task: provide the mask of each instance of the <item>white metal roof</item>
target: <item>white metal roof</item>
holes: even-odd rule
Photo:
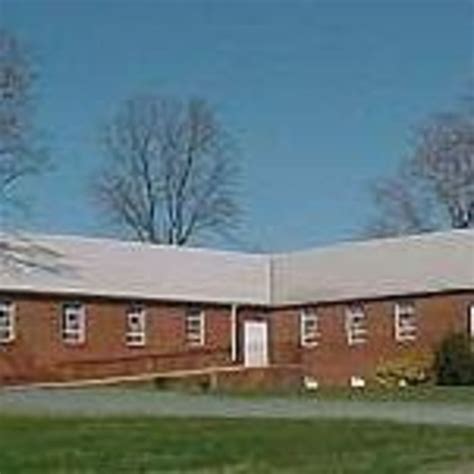
[[[9,239],[13,258],[0,260],[0,290],[32,291],[43,293],[59,293],[132,298],[148,298],[178,301],[260,304],[268,300],[268,291],[266,256],[155,245],[115,240],[43,235]],[[21,260],[23,265],[16,264],[15,260]]]
[[[264,305],[281,305],[378,297],[455,290],[474,289],[474,230],[462,230],[407,237],[340,244],[311,250],[268,255],[170,247],[123,241],[66,236],[29,235],[25,237],[0,235],[0,292],[17,291],[57,294],[101,296],[137,299],[157,299],[174,301],[229,303]]]
[[[329,247],[272,256],[272,301],[276,304],[289,304],[357,299],[455,290],[474,289],[474,230],[458,230],[398,238],[383,239],[341,244]]]

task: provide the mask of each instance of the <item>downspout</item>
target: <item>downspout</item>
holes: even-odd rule
[[[274,293],[273,289],[274,283],[274,268],[273,255],[270,254],[268,257],[267,276],[267,296],[266,294],[267,300],[267,304],[270,308],[273,305],[274,301],[273,293]]]
[[[237,319],[238,305],[236,304],[232,304],[231,309],[231,361],[236,363],[237,359]]]

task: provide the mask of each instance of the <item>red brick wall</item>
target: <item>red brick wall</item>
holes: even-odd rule
[[[0,381],[64,380],[141,373],[149,371],[164,371],[174,369],[188,369],[218,365],[227,365],[230,361],[230,308],[215,306],[205,307],[205,346],[193,347],[185,343],[185,305],[158,303],[147,303],[147,342],[145,347],[128,347],[125,343],[125,315],[130,302],[83,298],[78,299],[86,307],[86,342],[79,345],[67,345],[61,340],[60,327],[62,305],[67,299],[55,297],[14,296],[2,295],[15,303],[16,311],[16,338],[12,343],[0,344]]]
[[[49,296],[1,296],[16,302],[16,340],[12,343],[0,345],[0,382],[64,380],[134,374],[231,365],[231,322],[229,306],[206,306],[206,342],[204,347],[191,347],[186,344],[184,330],[186,305],[157,302],[147,302],[147,343],[145,347],[127,347],[125,343],[125,315],[130,302],[91,298],[80,298],[87,308],[87,335],[85,344],[77,346],[65,345],[60,336],[60,317],[63,304],[68,298]],[[370,376],[378,363],[408,349],[417,348],[431,350],[445,334],[455,330],[466,330],[468,306],[474,302],[474,292],[418,297],[412,299],[416,305],[418,336],[415,342],[397,343],[394,339],[393,307],[397,299],[365,302],[364,306],[367,314],[368,338],[364,345],[348,346],[345,332],[345,303],[315,305],[320,318],[321,340],[316,348],[301,348],[299,338],[299,308],[284,308],[269,310],[258,308],[240,308],[238,316],[238,364],[243,362],[243,321],[250,319],[267,319],[269,324],[269,362],[274,365],[301,364],[303,373],[314,376],[323,384],[347,384],[351,375]]]
[[[455,331],[467,331],[467,318],[469,305],[474,303],[474,292],[468,293],[437,295],[412,298],[416,309],[418,333],[416,340],[408,342],[396,342],[394,336],[394,306],[398,299],[389,299],[381,301],[371,301],[364,304],[367,320],[367,341],[360,345],[350,346],[347,341],[345,329],[345,314],[346,304],[328,304],[314,306],[320,318],[321,337],[318,346],[310,348],[301,348],[297,335],[299,331],[299,308],[276,310],[271,314],[271,325],[273,362],[301,362],[304,374],[315,376],[321,384],[342,384],[347,385],[352,375],[361,376],[370,378],[375,368],[381,361],[391,359],[404,352],[414,349],[431,352],[446,334]]]
[[[277,310],[271,313],[270,324],[270,359],[272,363],[279,364],[298,364],[302,362],[302,357],[303,353],[300,347],[300,336],[299,317],[300,309],[283,309]]]

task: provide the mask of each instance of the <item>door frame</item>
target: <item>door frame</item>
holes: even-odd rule
[[[468,335],[472,338],[474,338],[474,302],[472,302],[468,305],[467,316],[467,329]]]
[[[267,367],[270,365],[269,354],[269,325],[267,319],[247,319],[243,321],[243,365],[250,368]],[[261,340],[261,345],[263,349],[262,354],[260,358],[262,362],[260,363],[251,363],[249,360],[249,348],[247,338],[248,332],[247,328],[251,327],[253,325],[255,327],[259,327],[264,331],[259,333],[260,335],[264,334],[262,342]]]

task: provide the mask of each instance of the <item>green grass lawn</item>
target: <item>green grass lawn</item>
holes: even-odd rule
[[[155,418],[130,419],[98,418],[74,418],[66,419],[2,416],[0,420],[0,474],[19,473],[164,473],[169,472],[230,473],[385,473],[474,473],[474,429],[428,426],[410,426],[383,422],[314,420],[310,421],[252,420],[214,420]]]

